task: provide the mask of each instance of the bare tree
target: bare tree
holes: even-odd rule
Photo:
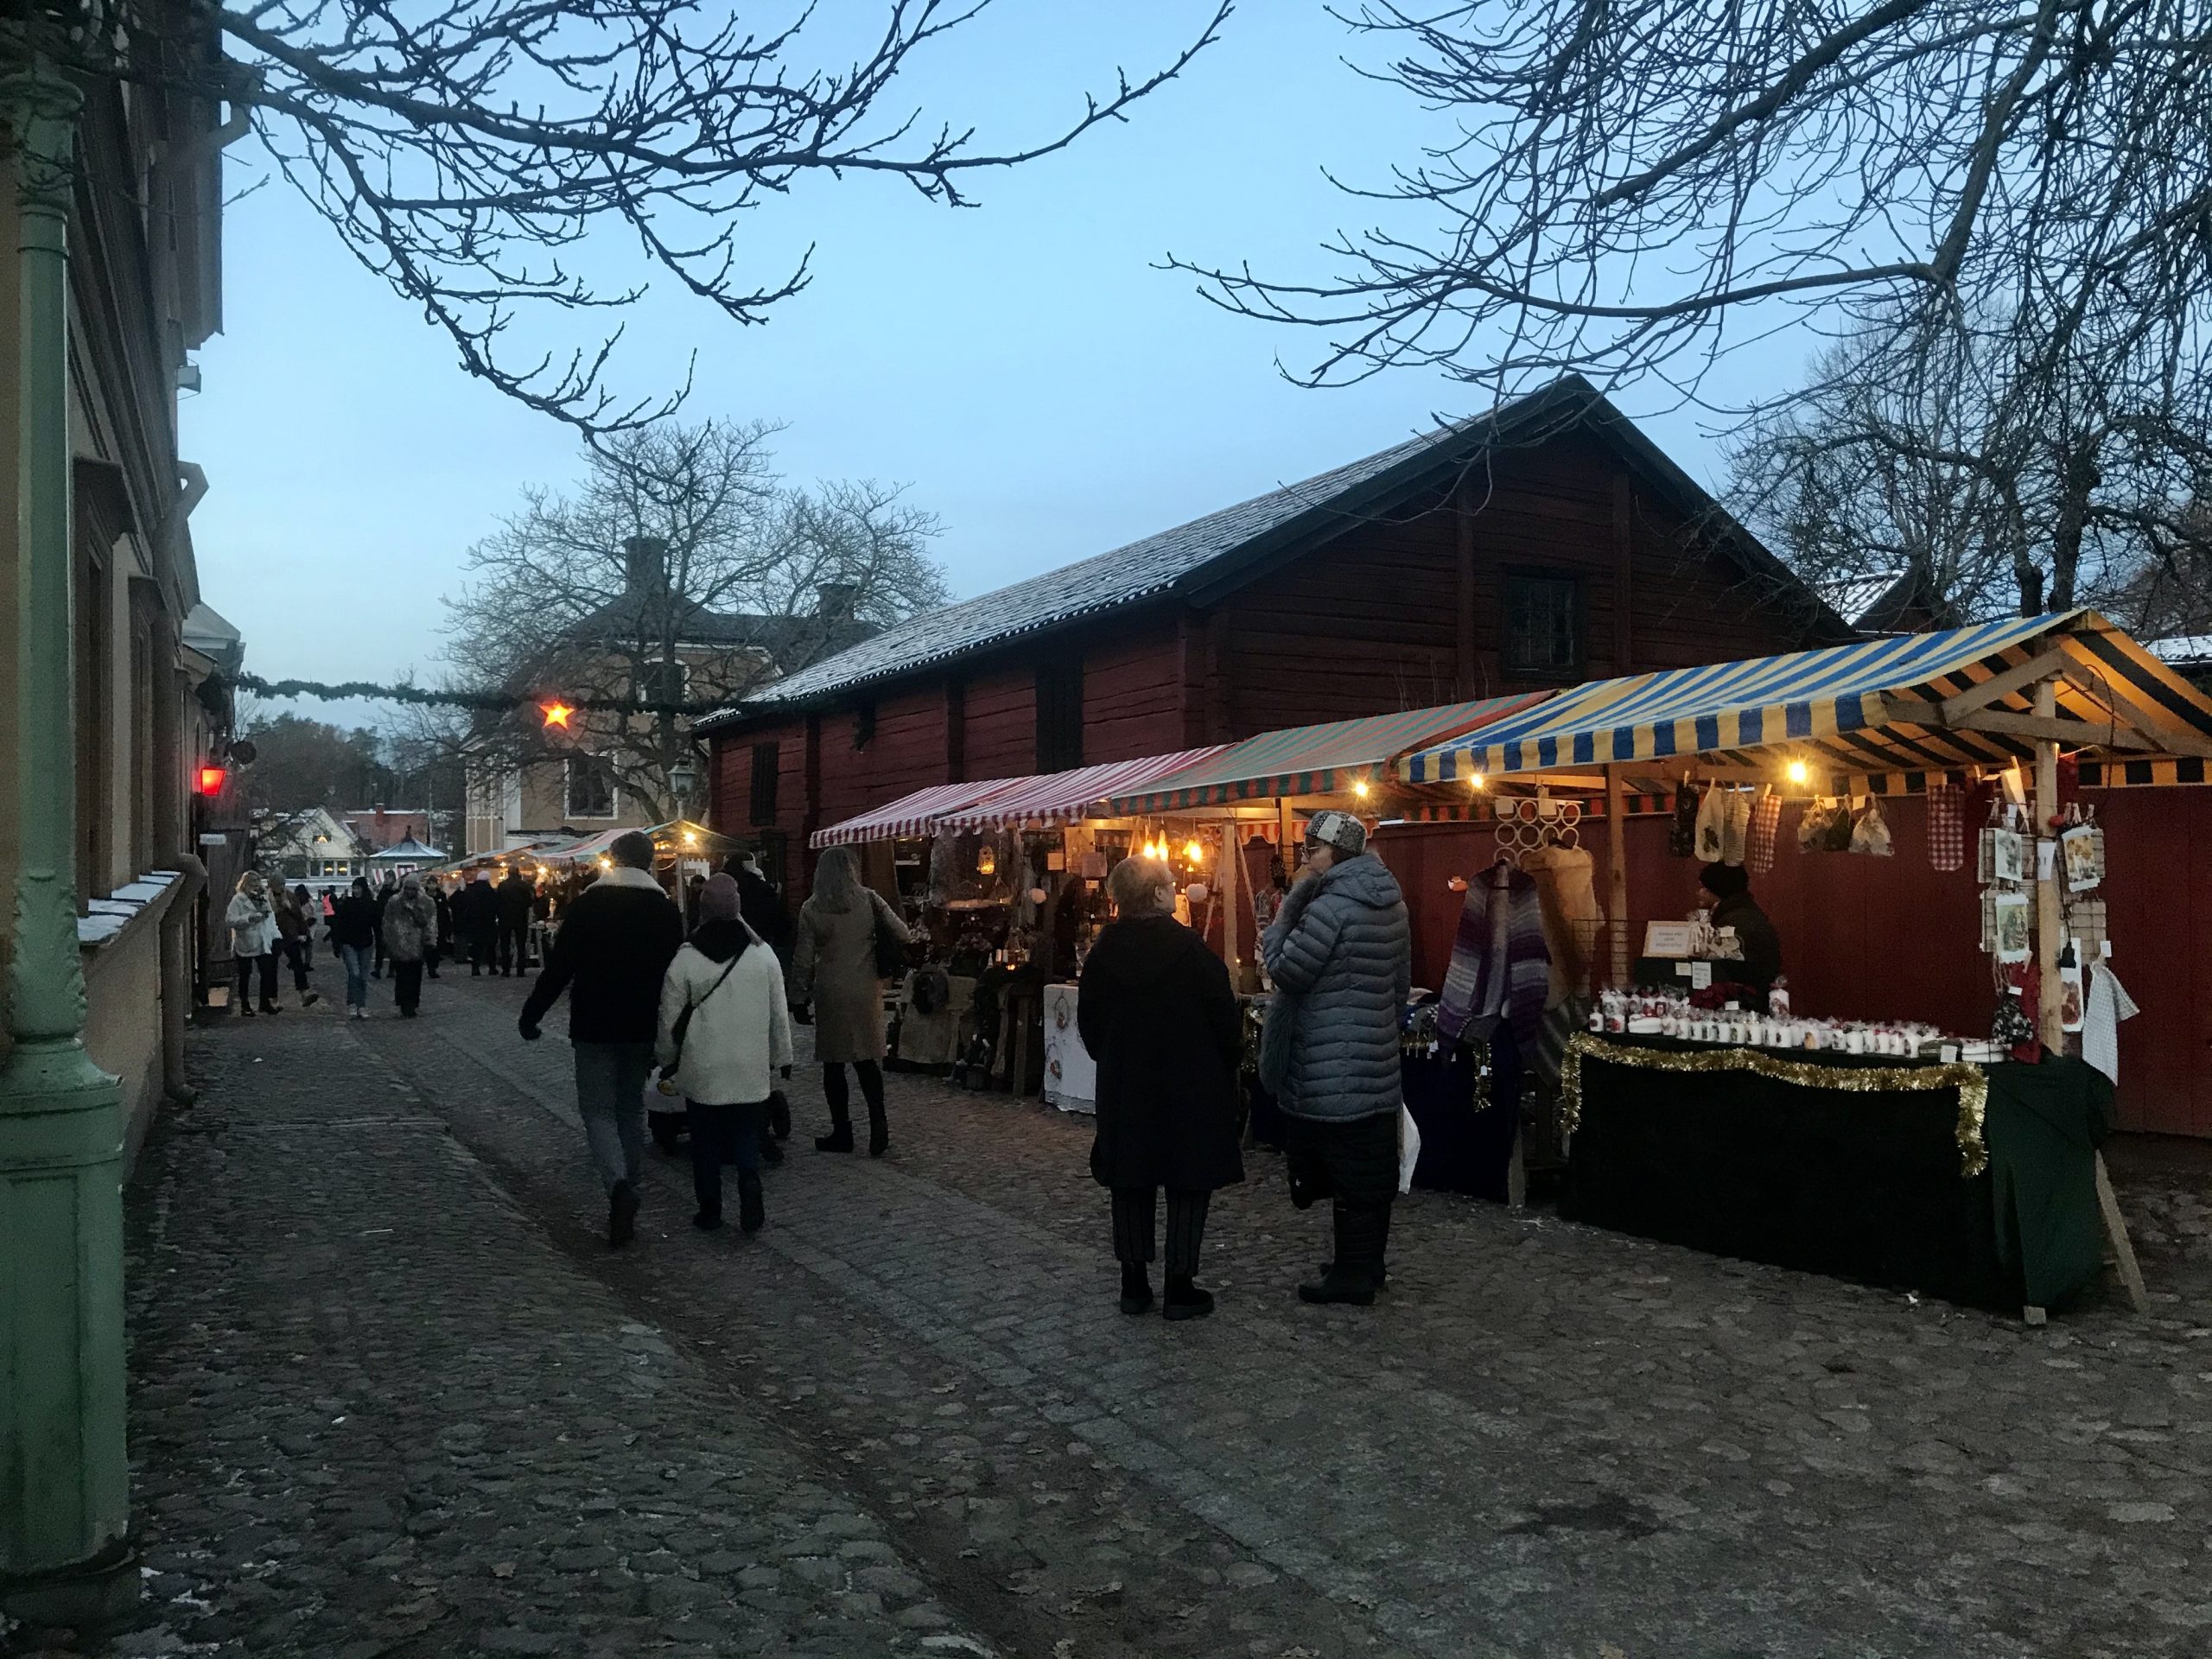
[[[810,6],[707,6],[696,0],[443,0],[401,8],[374,0],[265,0],[236,8],[209,0],[60,0],[12,9],[0,56],[226,104],[359,260],[449,335],[466,369],[531,407],[592,431],[632,427],[674,405],[625,400],[603,383],[613,338],[588,350],[540,352],[514,340],[524,314],[621,308],[644,293],[643,276],[658,270],[738,322],[757,322],[808,283],[807,261],[766,276],[752,270],[739,245],[747,212],[811,176],[889,175],[947,207],[969,205],[971,175],[1033,161],[1126,114],[1212,41],[1230,9],[1228,0],[1193,0],[1203,22],[1184,48],[1142,77],[1123,75],[1056,130],[1009,145],[988,145],[961,121],[934,119],[900,99],[901,76],[983,10],[990,0],[879,0],[878,20],[848,57],[814,46],[828,25]],[[588,231],[618,224],[633,245],[640,280],[607,284],[571,264]]]
[[[567,495],[532,490],[520,510],[466,556],[467,587],[448,607],[454,689],[521,699],[521,707],[494,714],[423,711],[410,728],[416,739],[467,753],[475,768],[512,771],[566,760],[596,766],[661,819],[681,805],[674,776],[697,763],[690,719],[949,596],[943,571],[928,552],[939,526],[896,487],[863,480],[795,489],[777,476],[769,446],[778,429],[766,423],[662,423],[611,435],[587,453],[584,484]],[[573,712],[549,725],[543,710],[556,704]]]
[[[1830,348],[1814,365],[1808,390],[1777,404],[1740,434],[1730,454],[1729,502],[1802,573],[1815,579],[1885,572],[1909,575],[1926,600],[1972,618],[2104,603],[2124,610],[2153,570],[2184,584],[2204,558],[2201,502],[2212,497],[2204,422],[2212,407],[2202,377],[2178,377],[2139,352],[2054,347],[2044,318],[2013,316],[1976,328],[1873,327]]]
[[[1252,315],[1325,327],[1332,340],[1306,378],[1319,382],[1413,363],[1503,382],[1571,368],[1694,385],[1715,352],[1788,316],[1790,305],[1841,306],[1882,325],[2041,314],[2057,347],[2089,317],[2113,323],[2203,316],[2212,270],[2212,102],[2202,62],[2208,19],[2201,0],[1761,0],[1721,7],[1697,0],[1539,0],[1511,7],[1367,0],[1344,19],[1389,55],[1376,76],[1433,109],[1449,132],[1381,185],[1354,190],[1384,221],[1333,245],[1344,269],[1335,279],[1299,283],[1180,261],[1218,302]]]

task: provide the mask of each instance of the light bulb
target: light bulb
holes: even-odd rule
[[[1185,849],[1186,859],[1192,863],[1199,862],[1203,858],[1205,850],[1202,844],[1197,838],[1193,837],[1188,842]]]
[[[1486,779],[1482,772],[1477,772],[1471,775],[1470,781],[1471,789],[1477,792],[1484,790]]]
[[[1809,767],[1802,760],[1793,760],[1789,763],[1786,771],[1787,779],[1790,784],[1802,785],[1809,780]]]
[[[1370,792],[1370,785],[1363,779],[1354,781],[1353,791],[1356,797],[1363,800],[1366,799]]]

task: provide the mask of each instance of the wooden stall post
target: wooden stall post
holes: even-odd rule
[[[1624,989],[1630,981],[1630,953],[1625,828],[1625,794],[1620,764],[1609,764],[1605,770],[1611,950],[1610,986]]]
[[[1222,824],[1223,851],[1216,886],[1218,901],[1223,906],[1223,952],[1235,989],[1243,989],[1238,964],[1241,951],[1240,907],[1238,899],[1238,880],[1243,854],[1237,842],[1237,823],[1232,817]]]
[[[2063,1053],[2063,996],[2058,975],[2059,937],[2061,930],[2060,868],[2055,853],[2048,867],[2043,861],[2042,843],[2052,836],[2052,820],[2059,815],[2056,742],[2047,738],[2037,740],[2033,812],[2037,858],[2037,957],[2039,987],[2037,1027],[2039,1040],[2056,1052]],[[2147,1311],[2147,1294],[2101,1151],[2095,1154],[2094,1182],[2103,1224],[2132,1306],[2139,1313]],[[2047,677],[2035,685],[2034,712],[2039,721],[2056,719],[2056,682]],[[2042,1323],[2042,1309],[2027,1309],[2029,1323]]]
[[[1279,839],[1278,849],[1287,872],[1294,868],[1294,812],[1289,798],[1278,797],[1276,802],[1279,817]]]

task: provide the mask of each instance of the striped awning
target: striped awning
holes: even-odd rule
[[[1692,757],[1719,764],[1759,765],[1762,752],[1783,747],[1818,773],[1905,774],[2010,763],[2045,738],[2118,760],[2212,755],[2212,702],[2101,615],[2080,611],[1929,633],[1885,638],[1834,649],[1593,682],[1452,742],[1427,746],[1400,761],[1400,776],[1415,785],[1539,772],[1576,773],[1611,763],[1651,763],[1644,775],[1660,779]],[[2035,683],[2056,677],[2057,718],[2045,721],[2032,714]]]
[[[938,785],[921,789],[851,818],[815,831],[810,843],[816,849],[933,834],[947,814],[973,806],[993,794],[1027,779],[1001,778],[967,783]]]
[[[1249,800],[1333,795],[1385,772],[1390,761],[1405,750],[1464,734],[1541,704],[1550,693],[1537,692],[1510,697],[1491,698],[1266,733],[1239,742],[1177,774],[1160,779],[1147,789],[1125,791],[1107,803],[1113,817],[1158,815]]]
[[[647,826],[616,826],[567,844],[500,856],[526,856],[545,864],[586,864],[610,852],[615,842],[624,836],[640,832],[652,838],[660,850],[679,849],[689,855],[698,855],[711,843],[719,844],[728,840],[697,821],[677,819]]]
[[[1231,745],[1217,745],[1018,779],[981,803],[943,816],[943,827],[963,830],[1008,827],[1028,823],[1063,824],[1099,815],[1101,807],[1117,796],[1148,788],[1158,780],[1202,765],[1225,752]]]

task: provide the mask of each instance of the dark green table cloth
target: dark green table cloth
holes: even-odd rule
[[[1729,1070],[1658,1070],[1635,1057],[1719,1053],[1707,1046],[1614,1035],[1580,1058],[1580,1109],[1560,1210],[1566,1217],[1726,1255],[1999,1309],[2060,1303],[2095,1278],[2101,1262],[2093,1160],[2109,1121],[2111,1085],[2078,1059],[1980,1067],[1988,1090],[1977,1131],[1962,1120],[1959,1086],[1902,1087],[1962,1075],[1959,1069],[1906,1077],[1914,1063],[1886,1057],[1774,1053],[1763,1058],[1790,1077]],[[1898,1086],[1866,1086],[1873,1076]]]

